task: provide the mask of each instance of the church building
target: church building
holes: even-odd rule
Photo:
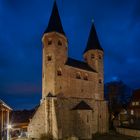
[[[29,138],[39,138],[43,134],[50,134],[56,139],[61,139],[68,138],[74,136],[80,139],[91,139],[95,133],[104,133],[108,132],[108,110],[107,103],[104,99],[104,70],[103,65],[104,55],[104,51],[99,42],[95,28],[94,24],[92,24],[89,36],[86,47],[83,54],[84,61],[76,60],[68,56],[68,41],[65,33],[63,29],[56,2],[54,2],[52,13],[49,22],[47,29],[46,29],[42,38],[43,45],[42,80],[42,97],[40,105],[33,117],[30,121],[28,128],[28,134]]]

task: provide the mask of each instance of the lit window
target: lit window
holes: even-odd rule
[[[134,103],[138,106],[139,104],[139,102]]]
[[[57,75],[60,76],[62,75],[62,71],[60,67],[57,71]]]
[[[76,73],[76,78],[79,79],[81,79],[81,73],[79,72]]]
[[[62,43],[59,39],[58,44],[60,46],[62,46]]]
[[[48,57],[48,61],[51,61],[52,60],[52,56],[50,54]]]
[[[134,110],[131,110],[131,115],[134,115]]]
[[[135,106],[135,102],[132,102],[132,106]]]

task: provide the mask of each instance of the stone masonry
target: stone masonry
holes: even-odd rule
[[[104,99],[104,77],[103,62],[104,52],[100,45],[95,28],[93,22],[91,29],[87,45],[85,50],[83,54],[84,61],[76,60],[68,57],[68,43],[67,38],[63,29],[57,7],[56,2],[54,2],[54,5],[48,26],[44,34],[42,39],[43,45],[43,52],[42,75],[42,97],[40,105],[35,114],[31,120],[28,127],[28,134],[29,138],[39,138],[41,134],[48,133],[52,134],[54,138],[58,139],[62,139],[74,136],[80,139],[92,139],[92,136],[96,133],[104,133],[108,132],[108,110],[106,101]]]

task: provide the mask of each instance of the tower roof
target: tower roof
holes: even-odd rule
[[[62,34],[65,35],[65,33],[62,26],[61,20],[59,14],[58,8],[55,0],[53,7],[52,14],[51,14],[48,26],[44,33],[53,32],[54,31]]]
[[[89,36],[86,48],[84,52],[84,53],[88,51],[89,50],[97,50],[95,49],[99,50],[102,50],[103,51],[102,47],[100,45],[96,31],[94,24],[93,22],[92,24]]]

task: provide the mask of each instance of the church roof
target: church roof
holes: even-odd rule
[[[92,110],[92,108],[84,101],[82,101],[76,105],[72,110]]]
[[[70,66],[81,69],[93,72],[97,72],[95,70],[90,67],[87,63],[77,60],[76,60],[72,58],[68,58],[66,64],[66,65]]]
[[[88,51],[89,50],[97,50],[95,49],[99,50],[102,50],[103,51],[102,47],[100,45],[97,34],[94,24],[92,22],[92,24],[89,36],[86,48],[84,52],[84,53]]]
[[[134,90],[132,97],[133,102],[135,100],[140,100],[140,89],[136,89],[138,90]]]
[[[35,113],[36,112],[36,108],[35,108],[31,110],[22,110],[12,111],[11,114],[11,118],[10,116],[11,122],[12,123],[14,123],[12,124],[17,123],[29,123],[29,121]],[[38,109],[38,106],[37,107]]]
[[[58,8],[55,0],[53,7],[52,14],[51,14],[48,26],[44,33],[53,32],[54,31],[62,34],[65,35],[65,33],[62,26],[61,20],[59,14]]]

